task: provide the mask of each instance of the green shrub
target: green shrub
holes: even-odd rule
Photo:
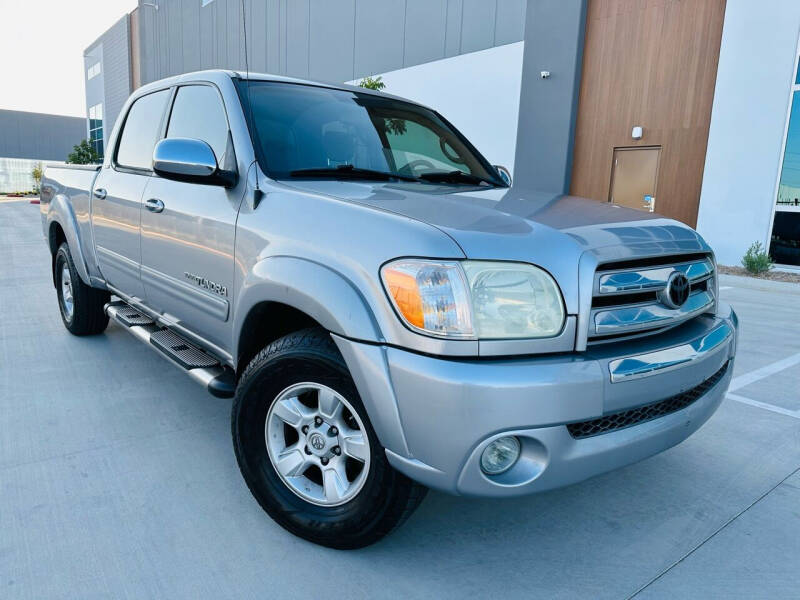
[[[769,255],[765,250],[760,242],[754,242],[748,249],[742,260],[742,264],[747,271],[755,275],[765,273],[772,269],[773,264]]]
[[[382,80],[381,76],[374,77],[368,76],[369,77],[364,77],[360,82],[358,86],[377,91],[381,91],[387,86]]]
[[[66,162],[72,164],[90,164],[99,162],[100,158],[97,152],[88,140],[84,139],[78,144],[74,146],[73,151],[68,156]]]

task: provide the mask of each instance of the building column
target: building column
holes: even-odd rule
[[[526,16],[524,53],[514,173],[515,185],[555,193],[568,193],[570,185],[575,126],[577,114],[584,40],[587,0],[528,0]]]

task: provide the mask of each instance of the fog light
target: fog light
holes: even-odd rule
[[[486,447],[481,456],[481,468],[483,472],[489,475],[498,475],[510,469],[516,462],[520,455],[521,447],[519,440],[515,437],[511,436],[507,436],[496,439]]]

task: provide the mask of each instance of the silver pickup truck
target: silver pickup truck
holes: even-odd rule
[[[328,547],[353,548],[373,543],[404,521],[420,503],[427,488],[471,496],[514,496],[563,486],[642,459],[677,444],[698,429],[717,409],[729,385],[737,338],[737,315],[719,299],[714,253],[693,229],[665,218],[604,203],[512,187],[508,170],[492,165],[436,111],[380,92],[262,75],[207,70],[144,85],[127,102],[109,139],[103,165],[47,169],[42,184],[41,219],[52,256],[52,272],[63,323],[75,335],[100,334],[111,320],[160,353],[218,397],[233,397],[232,440],[244,480],[264,510],[290,532]]]

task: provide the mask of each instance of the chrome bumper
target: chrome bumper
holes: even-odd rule
[[[610,380],[614,383],[655,375],[679,368],[686,363],[700,359],[706,355],[717,351],[734,333],[733,326],[723,322],[709,333],[688,343],[674,347],[613,360],[609,364]]]
[[[583,439],[571,436],[567,426],[661,401],[691,389],[708,380],[736,355],[736,317],[727,306],[716,317],[704,316],[675,329],[649,338],[598,346],[586,352],[563,355],[482,360],[437,358],[390,347],[365,344],[333,336],[349,367],[373,425],[393,467],[429,487],[456,494],[487,496],[512,496],[559,487],[629,464],[675,445],[693,433],[712,415],[724,397],[733,369],[729,368],[722,379],[687,407],[646,422]],[[519,462],[502,476],[486,476],[479,468],[480,453],[492,440],[503,435],[517,435],[524,449]],[[612,365],[632,371],[636,365],[648,364],[649,373],[611,383]],[[673,362],[653,360],[670,351],[676,354]],[[664,364],[664,368],[654,369],[642,357]]]

